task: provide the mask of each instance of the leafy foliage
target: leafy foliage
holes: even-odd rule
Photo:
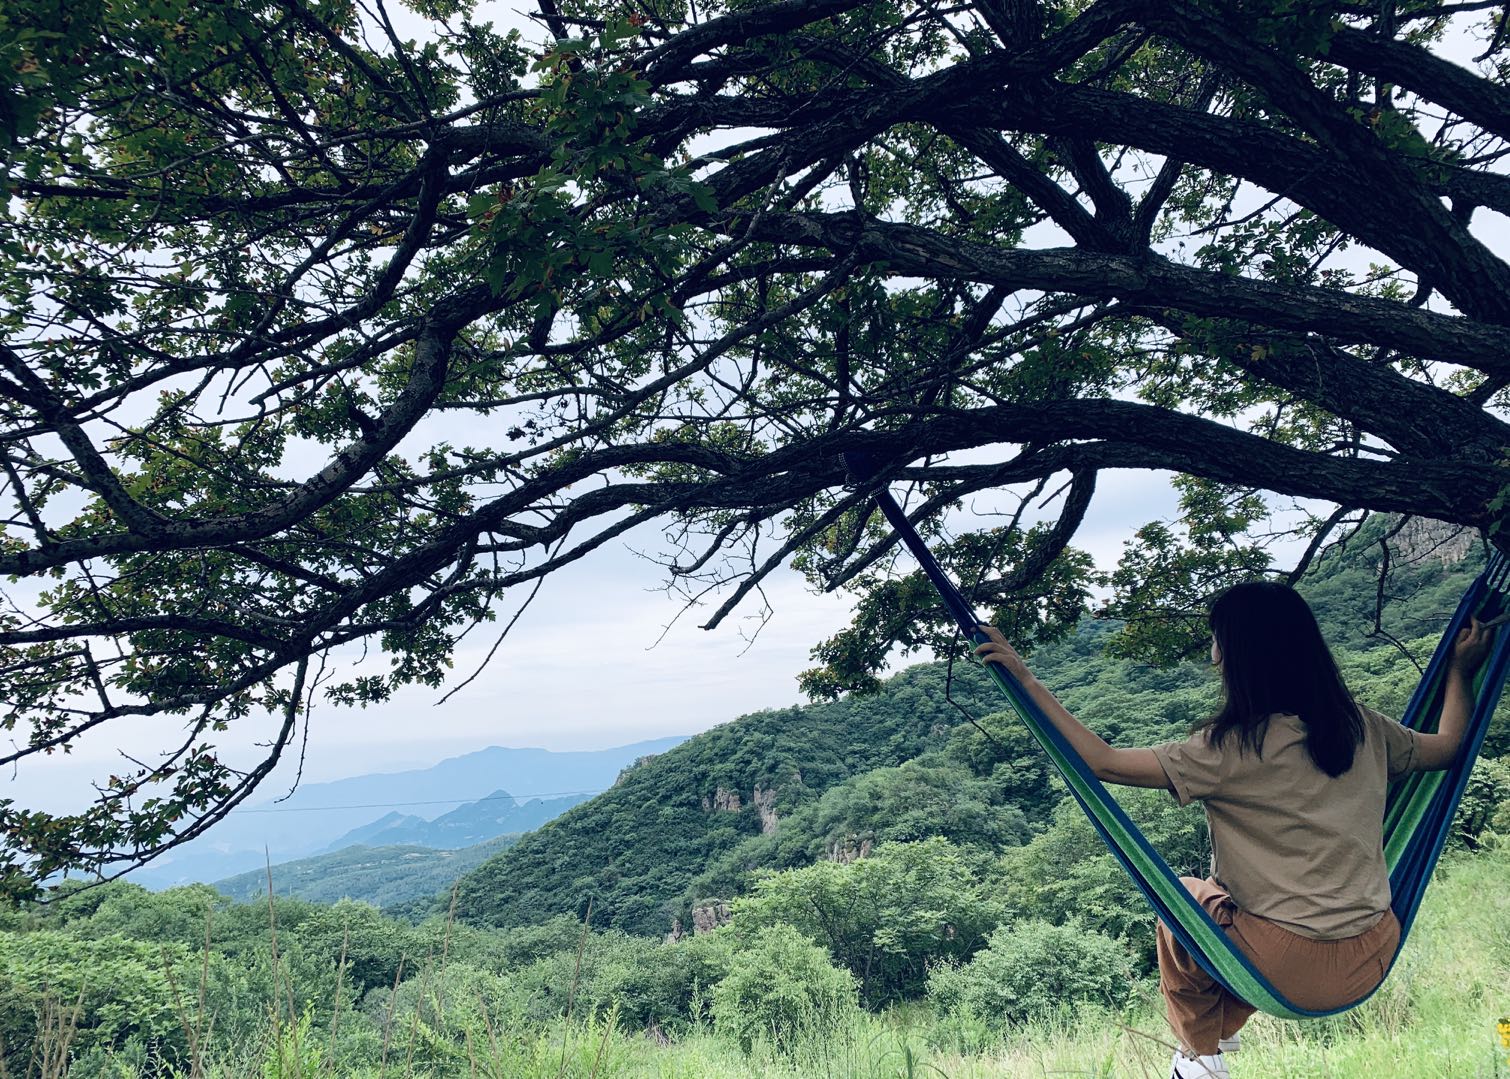
[[[523,1014],[533,1022],[545,1023],[564,1015],[570,1006],[582,1014],[605,1014],[612,1010],[626,1029],[680,1031],[697,1022],[709,1020],[713,989],[728,975],[735,951],[732,941],[722,934],[700,935],[666,943],[611,930],[588,934],[581,946],[558,950],[518,969],[508,980],[514,997],[527,1001]]]
[[[779,1053],[788,1052],[800,1041],[831,1036],[849,1020],[857,1007],[855,982],[851,973],[831,967],[826,953],[789,925],[773,924],[758,931],[747,948],[736,954],[729,975],[715,987],[713,1008],[715,1028],[735,1040],[747,1054],[763,1043]]]
[[[893,574],[890,539],[869,510],[870,483],[894,482],[975,596],[1022,640],[1055,641],[1072,633],[1102,574],[1074,544],[1096,488],[1127,468],[1178,473],[1186,521],[1144,526],[1110,578],[1125,654],[1174,659],[1199,642],[1198,612],[1213,588],[1271,566],[1277,540],[1327,541],[1365,509],[1440,518],[1504,539],[1509,266],[1473,217],[1510,208],[1495,146],[1508,136],[1502,33],[1490,31],[1480,68],[1448,62],[1445,42],[1477,31],[1483,5],[1108,0],[940,6],[928,0],[816,0],[662,5],[540,0],[534,37],[494,27],[471,0],[414,3],[414,36],[352,1],[9,0],[0,24],[0,573],[11,579],[0,629],[5,766],[107,740],[143,716],[183,723],[182,741],[98,782],[102,796],[55,815],[0,799],[0,891],[25,898],[63,869],[120,871],[203,834],[258,786],[314,710],[380,703],[405,686],[440,687],[462,636],[527,601],[540,580],[642,525],[660,529],[663,582],[719,625],[784,564],[857,595],[857,622],[821,647],[807,685],[817,697],[872,687],[890,651],[949,649],[951,632],[919,580]],[[850,486],[843,453],[866,453],[876,475]],[[243,761],[225,747],[258,740],[267,752]],[[980,495],[983,523],[958,512]]]
[[[1002,852],[999,876],[1011,916],[1063,924],[1072,920],[1087,929],[1131,943],[1145,970],[1153,964],[1153,927],[1143,900],[1076,804],[1068,800],[1059,803],[1053,826],[1025,846]],[[1204,876],[1210,850],[1204,815],[1198,806],[1181,808],[1163,791],[1133,790],[1119,793],[1119,801],[1176,873]]]
[[[1060,924],[1028,919],[994,931],[985,947],[963,966],[947,965],[934,970],[928,978],[928,998],[942,1013],[960,1012],[998,1032],[1031,1021],[1054,1017],[1079,1004],[1097,1004],[1115,1009],[1126,1003],[1133,985],[1133,972],[1127,954],[1115,939],[1072,921]]]
[[[872,1007],[920,994],[931,965],[973,954],[1003,914],[1000,902],[948,840],[933,838],[921,842],[888,844],[869,857],[845,864],[827,861],[758,880],[750,896],[734,904],[734,925],[741,933],[787,924],[825,948],[834,961],[855,976],[862,1001]]]
[[[185,1006],[184,987],[173,984],[174,971],[179,979],[194,977],[197,967],[189,949],[111,935],[92,940],[79,940],[61,932],[43,931],[21,934],[0,934],[0,1041],[8,1074],[30,1074],[38,1025],[76,1031],[71,1043],[78,1052],[122,1050],[133,1040],[141,1050],[171,1059],[182,1059],[187,1048],[179,1011]]]

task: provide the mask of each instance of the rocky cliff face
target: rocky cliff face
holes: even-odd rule
[[[737,812],[743,807],[740,792],[718,787],[711,797],[705,795],[702,799],[702,807],[705,812]]]
[[[765,788],[757,786],[752,795],[752,802],[756,807],[760,817],[762,833],[767,835],[774,834],[777,830],[779,819],[775,809],[776,793],[775,788]]]
[[[1389,542],[1392,559],[1407,563],[1432,560],[1448,565],[1456,564],[1471,554],[1477,544],[1477,534],[1474,530],[1438,521],[1418,517],[1410,519]]]
[[[847,864],[868,857],[873,849],[873,837],[850,835],[840,838],[836,838],[829,843],[826,851],[828,860],[842,864]]]
[[[730,903],[722,901],[714,901],[695,906],[692,911],[694,933],[705,933],[729,922],[732,916],[732,907]]]
[[[775,806],[777,795],[776,789],[757,785],[752,792],[750,802],[757,810],[761,824],[762,833],[768,835],[775,833],[780,822]],[[718,786],[711,796],[705,794],[700,801],[704,812],[739,812],[745,804],[741,792]]]

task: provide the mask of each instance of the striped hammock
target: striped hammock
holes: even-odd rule
[[[1272,1015],[1287,1018],[1314,1018],[1339,1013],[1360,1004],[1367,996],[1338,1008],[1319,1011],[1302,1008],[1287,1001],[1236,947],[1192,896],[1090,769],[1006,669],[993,663],[986,668],[1022,721],[1040,743],[1113,854],[1171,932],[1204,969],[1239,998]],[[1384,844],[1392,890],[1392,907],[1400,922],[1402,946],[1441,851],[1510,668],[1510,633],[1501,632],[1475,679],[1476,703],[1457,762],[1447,770],[1410,773],[1390,786],[1384,824]],[[1473,615],[1484,622],[1510,609],[1510,563],[1497,553],[1463,598],[1402,718],[1404,725],[1427,734],[1435,730],[1442,707],[1448,661],[1457,634]],[[969,603],[947,577],[892,496],[884,488],[875,495],[878,506],[929,577],[964,634],[977,645],[987,640]],[[863,461],[846,457],[852,474],[864,477]]]

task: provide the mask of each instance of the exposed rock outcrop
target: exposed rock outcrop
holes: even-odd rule
[[[773,834],[778,830],[779,818],[775,810],[776,792],[774,788],[764,788],[757,785],[752,795],[752,801],[760,815],[762,834],[768,835]]]
[[[710,901],[693,907],[692,911],[693,929],[698,934],[709,932],[716,928],[729,922],[732,916],[732,908],[729,903],[722,901]]]
[[[850,835],[829,842],[826,855],[830,861],[846,864],[868,857],[873,849],[873,838]]]
[[[719,786],[711,798],[705,795],[702,799],[702,807],[705,812],[717,811],[728,812],[737,812],[743,807],[740,792],[727,789]]]
[[[1389,542],[1394,558],[1402,562],[1437,561],[1445,565],[1452,565],[1468,557],[1474,547],[1477,533],[1473,530],[1444,522],[1423,518],[1411,518]]]

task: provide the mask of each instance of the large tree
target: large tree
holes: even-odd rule
[[[0,800],[5,890],[16,896],[64,866],[115,872],[203,832],[265,777],[310,707],[380,701],[405,684],[441,685],[457,635],[523,600],[544,577],[648,521],[667,530],[666,580],[722,619],[784,563],[860,595],[855,626],[819,648],[812,693],[865,687],[891,647],[944,647],[946,625],[917,581],[888,575],[890,542],[838,455],[865,450],[925,525],[986,488],[1060,500],[1058,524],[1028,528],[1022,515],[938,537],[981,601],[1026,641],[1060,632],[1082,613],[1096,570],[1071,542],[1103,469],[1167,469],[1179,475],[1187,522],[1141,530],[1114,578],[1113,612],[1133,617],[1122,646],[1169,658],[1194,639],[1180,616],[1233,577],[1274,570],[1259,530],[1276,499],[1307,500],[1289,520],[1315,554],[1370,510],[1434,518],[1495,533],[1504,501],[1510,352],[1510,262],[1501,256],[1510,177],[1496,170],[1510,133],[1504,5],[1482,2],[1271,0],[777,0],[539,0],[535,33],[506,34],[474,20],[462,0],[414,0],[402,11],[345,0],[10,0],[0,12],[0,294],[0,443],[5,516],[0,568],[12,581],[0,626],[5,766],[153,716],[182,717],[182,745],[102,784],[99,799],[75,815],[51,816]],[[216,731],[271,714],[280,731],[256,768],[234,768],[216,755]],[[328,657],[368,642],[382,663],[335,669]]]

